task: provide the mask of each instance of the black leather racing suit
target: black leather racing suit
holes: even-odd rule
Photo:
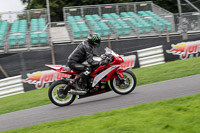
[[[91,72],[90,68],[89,68],[82,64],[85,60],[86,61],[91,65],[97,65],[100,63],[97,61],[93,60],[93,55],[94,55],[92,46],[91,46],[87,40],[82,42],[81,42],[71,54],[69,55],[68,60],[68,65],[71,69],[75,70],[80,71],[83,73],[85,72],[83,71],[89,71]],[[80,74],[80,77],[84,75],[82,74]]]

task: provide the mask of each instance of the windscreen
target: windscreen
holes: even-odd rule
[[[109,48],[107,46],[105,49],[105,54],[107,55],[111,54],[116,56],[120,56]]]

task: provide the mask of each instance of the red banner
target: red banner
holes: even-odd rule
[[[62,77],[64,77],[68,78],[70,75],[57,72],[53,70],[49,70],[45,71],[41,71],[35,72],[30,74],[30,73],[27,74],[27,78],[23,80],[24,83],[33,84],[34,84],[36,89],[40,89],[45,87],[45,84],[50,83],[54,81],[62,79]]]
[[[200,41],[193,41],[189,42],[185,42],[179,43],[175,45],[174,44],[170,45],[173,47],[171,49],[166,51],[168,53],[170,53],[174,55],[179,55],[180,59],[185,59],[189,58],[190,55],[199,53],[200,51]]]

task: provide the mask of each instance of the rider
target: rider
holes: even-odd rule
[[[107,60],[99,61],[97,61],[93,60],[94,53],[93,52],[93,48],[99,47],[101,43],[101,38],[99,34],[97,33],[92,33],[88,35],[88,39],[80,43],[73,52],[69,55],[68,60],[68,66],[73,70],[79,71],[81,72],[76,80],[78,82],[82,82],[84,78],[90,74],[91,72],[91,68],[86,66],[87,65],[81,64],[85,61],[86,61],[91,65],[93,66],[98,65],[105,65],[109,62]],[[76,87],[79,89],[79,86]],[[84,89],[83,87],[82,89]]]

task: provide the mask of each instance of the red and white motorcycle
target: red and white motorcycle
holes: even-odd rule
[[[107,92],[112,90],[117,93],[123,95],[127,94],[131,92],[135,89],[136,85],[136,77],[132,71],[125,67],[121,67],[124,62],[123,58],[110,49],[109,48],[105,48],[105,53],[100,59],[108,60],[109,62],[107,65],[103,65],[94,67],[90,66],[92,67],[92,71],[85,82],[79,83],[78,83],[80,89],[82,87],[87,88],[87,91],[80,90],[76,90],[75,84],[77,84],[77,83],[73,81],[76,79],[79,72],[77,71],[73,71],[68,67],[60,65],[45,65],[48,67],[58,72],[59,72],[71,75],[70,78],[65,78],[56,81],[50,86],[48,94],[50,99],[52,103],[58,106],[65,106],[69,105],[75,100],[77,95],[81,98],[82,98],[99,94]]]

